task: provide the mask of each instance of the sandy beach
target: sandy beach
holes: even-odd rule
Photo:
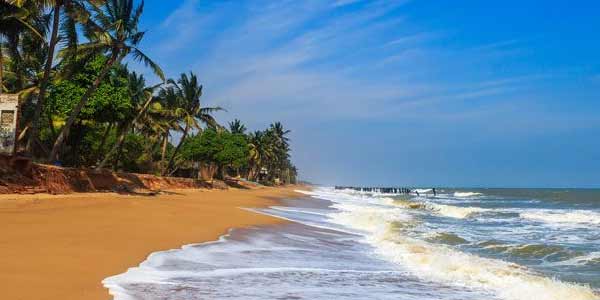
[[[138,196],[101,193],[58,195],[0,195],[0,279],[4,299],[111,299],[101,282],[105,277],[121,273],[143,261],[152,252],[176,248],[183,245],[216,239],[230,228],[281,223],[285,221],[243,210],[239,207],[263,207],[276,204],[278,199],[296,196],[292,188],[265,188],[253,190],[180,190],[156,196]]]

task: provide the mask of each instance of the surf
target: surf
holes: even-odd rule
[[[502,299],[511,300],[522,300],[536,298],[551,300],[571,299],[576,300],[595,300],[600,299],[589,286],[566,282],[545,276],[525,266],[497,259],[482,257],[460,251],[444,244],[454,245],[469,243],[466,239],[454,234],[438,235],[429,242],[409,235],[410,229],[420,222],[416,217],[410,214],[411,209],[425,209],[444,216],[462,219],[487,210],[476,207],[461,207],[431,203],[426,203],[422,206],[417,206],[411,201],[395,201],[395,206],[384,207],[371,205],[373,199],[362,204],[344,203],[343,193],[334,198],[341,202],[333,205],[338,211],[329,217],[332,222],[348,227],[363,233],[365,242],[373,246],[377,255],[405,267],[417,276],[427,280],[458,284],[476,289],[491,290]],[[547,256],[564,249],[546,245],[525,245],[518,247],[505,247],[504,250],[523,257]],[[390,203],[386,199],[380,203]]]

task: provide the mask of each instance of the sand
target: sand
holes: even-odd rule
[[[110,193],[56,195],[0,195],[0,293],[3,299],[69,300],[74,299],[112,299],[101,283],[104,278],[124,272],[127,268],[137,266],[151,253],[157,251],[178,248],[186,244],[215,240],[230,228],[254,225],[278,224],[285,221],[243,210],[239,207],[263,207],[276,204],[279,198],[298,196],[291,188],[266,188],[253,190],[232,190],[222,191],[180,190],[156,196],[135,196]]]

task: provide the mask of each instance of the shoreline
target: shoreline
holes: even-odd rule
[[[6,298],[19,299],[112,299],[102,283],[104,279],[124,272],[129,268],[137,266],[153,253],[181,248],[186,245],[213,241],[226,234],[233,228],[242,228],[250,226],[283,224],[289,222],[241,208],[261,208],[279,204],[280,199],[299,196],[294,187],[264,188],[248,190],[178,190],[155,196],[123,195],[112,193],[101,193],[58,195],[0,195],[0,263],[3,267],[0,278],[4,285],[3,294]]]

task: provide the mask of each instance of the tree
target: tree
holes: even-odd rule
[[[53,66],[54,55],[57,44],[59,40],[59,28],[62,9],[66,12],[68,20],[67,25],[75,21],[86,23],[89,17],[89,13],[85,6],[87,1],[64,0],[47,0],[39,2],[42,6],[48,6],[52,7],[52,25],[50,33],[50,38],[48,43],[44,43],[47,47],[47,52],[43,76],[39,83],[39,91],[32,121],[32,126],[27,145],[27,152],[31,153],[34,141],[38,139],[39,123],[46,96],[46,92],[50,78],[51,71]],[[98,0],[88,1],[93,5],[98,5],[104,1]]]
[[[134,105],[131,97],[129,91],[130,80],[124,66],[114,66],[107,73],[107,80],[99,85],[95,92],[89,99],[86,104],[79,113],[78,119],[83,120],[88,120],[96,122],[114,122],[126,118]],[[54,115],[58,119],[65,120],[69,117],[81,98],[103,69],[108,60],[105,56],[99,55],[77,63],[82,67],[67,79],[63,79],[55,81],[49,91],[48,100],[44,108]]]
[[[53,161],[56,157],[75,120],[84,106],[103,80],[112,66],[121,62],[127,55],[132,54],[135,60],[142,62],[151,68],[157,76],[164,80],[164,74],[158,65],[149,58],[137,47],[145,33],[138,30],[138,22],[143,10],[143,2],[134,9],[133,0],[113,0],[108,2],[100,8],[93,6],[94,16],[84,26],[85,32],[90,41],[77,46],[77,52],[85,56],[90,54],[109,53],[109,59],[97,77],[87,90],[73,110],[62,129],[54,144],[48,160]]]
[[[137,75],[134,71],[129,76],[129,96],[133,103],[134,107],[133,111],[135,115],[132,120],[131,117],[123,119],[123,127],[117,142],[97,167],[98,170],[104,167],[104,166],[113,155],[120,150],[125,140],[125,138],[131,127],[136,126],[141,118],[146,112],[154,98],[152,93],[161,85],[157,85],[150,87],[145,87],[145,78],[141,75]],[[143,123],[138,125],[144,127]],[[115,166],[118,162],[118,158],[115,164]]]
[[[220,168],[223,172],[223,176],[226,167],[239,168],[247,164],[248,160],[248,145],[244,136],[239,134],[233,134],[226,131],[220,131],[218,132],[214,129],[207,129],[201,133],[192,137],[187,140],[182,148],[181,155],[184,160],[195,162],[200,164],[202,168],[208,169],[210,174],[207,179],[211,179],[215,169]]]
[[[252,133],[248,136],[249,144],[249,171],[248,178],[251,180],[255,180],[257,177],[260,171],[266,162],[273,158],[274,153],[268,135],[261,131],[256,131]]]
[[[245,134],[245,133],[247,129],[245,125],[243,125],[239,119],[235,119],[231,122],[229,122],[229,129],[231,133],[236,134]]]
[[[129,93],[130,80],[124,65],[115,65],[108,73],[106,80],[100,84],[97,90],[90,98],[88,102],[82,109],[69,137],[64,144],[65,150],[62,160],[65,165],[95,164],[99,158],[104,158],[104,145],[111,135],[116,133],[115,128],[120,129],[124,126],[123,120],[129,119],[136,105]],[[43,114],[49,117],[51,134],[41,131],[41,140],[51,146],[55,136],[54,125],[62,125],[79,101],[81,97],[103,68],[107,60],[105,56],[100,55],[78,63],[81,67],[67,79],[55,80],[50,87]],[[94,143],[94,147],[89,148],[87,153],[82,154],[82,150],[90,146],[81,144],[81,136],[87,134],[98,135],[98,143]],[[59,68],[57,72],[65,72]]]
[[[161,92],[163,97],[174,103],[173,114],[177,119],[181,129],[182,135],[179,142],[175,148],[168,163],[167,170],[172,169],[177,154],[191,130],[201,130],[201,124],[213,128],[217,128],[218,124],[212,115],[213,112],[223,109],[219,107],[202,107],[200,101],[203,87],[199,83],[195,74],[190,71],[189,75],[182,73],[176,83],[172,78],[168,80],[169,86]]]

